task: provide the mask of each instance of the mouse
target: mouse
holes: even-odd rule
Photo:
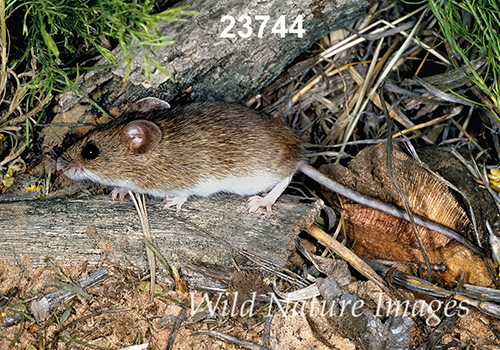
[[[56,168],[69,178],[75,180],[89,180],[105,186],[114,186],[111,197],[123,201],[128,191],[164,198],[164,209],[175,207],[178,212],[189,197],[196,196],[206,197],[221,192],[249,196],[247,207],[251,214],[263,208],[270,214],[272,206],[287,187],[295,173],[300,171],[318,183],[348,199],[406,220],[410,220],[404,210],[393,205],[357,192],[327,177],[305,162],[303,143],[292,129],[278,119],[242,105],[217,102],[191,103],[173,108],[166,102],[153,97],[147,97],[138,101],[124,114],[91,130],[74,143],[57,159]],[[477,253],[483,253],[468,240],[449,228],[417,215],[412,215],[416,224],[427,227],[459,241]]]
[[[136,102],[130,110],[123,115],[95,128],[73,144],[57,161],[57,168],[72,180],[89,180],[103,185],[116,187],[112,193],[112,198],[122,200],[128,191],[165,198],[164,209],[174,206],[179,211],[187,199],[192,196],[206,197],[219,192],[232,193],[243,196],[251,196],[248,203],[249,212],[255,212],[263,206],[269,213],[273,204],[289,183],[302,160],[304,150],[301,141],[293,131],[280,121],[241,105],[212,102],[194,103],[171,108],[167,102],[149,97]],[[269,192],[264,198],[257,194]]]

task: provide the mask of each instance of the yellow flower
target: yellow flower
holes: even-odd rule
[[[2,185],[5,187],[10,187],[14,182],[15,181],[14,172],[12,168],[10,168],[6,171],[8,172],[3,176],[2,181]]]
[[[28,192],[37,190],[42,188],[44,187],[41,185],[36,186],[34,185],[31,186],[26,186],[25,185],[24,190]]]
[[[495,168],[490,170],[490,174],[488,174],[489,181],[491,186],[498,187],[500,187],[500,170],[499,168]]]

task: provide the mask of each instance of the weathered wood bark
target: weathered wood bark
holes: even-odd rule
[[[310,1],[291,2],[287,0],[261,1],[255,0],[249,1],[185,0],[175,6],[187,5],[199,14],[182,22],[166,22],[161,24],[161,32],[165,35],[174,35],[175,45],[161,47],[158,57],[167,71],[171,73],[175,83],[153,67],[152,81],[144,79],[144,64],[141,51],[136,48],[132,64],[132,71],[128,83],[122,82],[126,70],[121,64],[114,68],[101,71],[91,71],[83,74],[80,80],[79,89],[90,96],[106,109],[112,112],[114,106],[119,106],[145,96],[155,96],[170,102],[184,92],[189,87],[193,88],[192,98],[198,100],[212,99],[230,101],[245,100],[273,81],[294,59],[322,37],[331,31],[348,25],[366,11],[368,4],[364,0]],[[80,97],[68,93],[60,97],[54,112],[58,113],[53,121],[54,124],[78,121],[92,121],[88,114],[101,114]],[[237,36],[229,39],[219,37],[229,23],[220,21],[224,15],[230,15],[237,19],[232,34],[243,30],[241,23],[237,21],[242,14],[252,17],[253,35],[246,39]],[[286,15],[286,27],[289,28],[298,15],[302,15],[305,33],[301,39],[295,34],[287,34],[283,37],[270,31],[281,15]],[[270,19],[261,38],[257,36],[261,22],[254,19],[256,15],[269,15]],[[101,60],[98,65],[108,65],[107,61]],[[113,52],[120,58],[120,48]],[[65,132],[58,132],[60,138]],[[76,120],[72,115],[81,116]]]
[[[295,239],[298,233],[312,224],[319,214],[323,202],[305,201],[301,197],[283,196],[275,205],[272,215],[249,214],[245,207],[245,199],[237,196],[218,196],[188,201],[180,212],[162,210],[159,202],[148,200],[148,212],[153,242],[170,264],[182,270],[192,265],[207,264],[230,267],[233,259],[242,250],[259,257],[277,268],[285,267],[290,252],[295,248]],[[29,257],[35,266],[43,264],[47,256],[53,257],[60,265],[70,265],[86,261],[92,264],[97,264],[106,258],[124,266],[134,265],[143,268],[147,268],[146,256],[139,219],[134,205],[130,202],[112,202],[108,196],[95,198],[5,203],[0,204],[0,226],[2,230],[0,237],[0,257],[13,264],[20,261],[22,257]]]
[[[135,51],[130,78],[131,84],[140,85],[147,89],[158,90],[167,98],[172,97],[176,86],[182,91],[189,86],[193,86],[195,98],[229,99],[233,101],[255,92],[275,79],[289,63],[327,33],[350,23],[365,11],[368,5],[364,0],[320,1],[307,1],[295,2],[292,7],[289,0],[261,1],[234,1],[198,0],[179,2],[179,6],[188,6],[200,14],[181,22],[163,22],[160,28],[163,35],[174,35],[175,45],[162,48],[160,59],[176,81],[175,85],[158,70],[153,72],[153,80],[149,82],[144,79],[144,64],[140,50]],[[221,22],[221,18],[227,15],[233,16],[236,20],[243,15],[251,16],[253,33],[247,40],[237,36],[237,31],[245,31],[238,21],[230,32],[236,34],[235,38],[220,38],[221,34],[228,25],[228,22]],[[285,15],[288,29],[299,14],[303,16],[305,34],[300,38],[291,32],[283,37],[270,31],[280,15]],[[89,74],[83,79],[91,90],[95,88],[95,77],[100,81],[103,76],[120,81],[126,72],[122,65],[105,73]],[[254,19],[255,15],[269,15],[270,19],[260,39],[257,35],[261,22]]]

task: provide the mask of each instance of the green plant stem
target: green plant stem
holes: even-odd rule
[[[500,8],[497,1],[464,0],[459,2],[455,0],[429,0],[429,5],[439,23],[443,35],[449,44],[468,68],[466,75],[475,84],[489,97],[492,102],[490,109],[498,117],[498,111],[500,96],[500,41],[499,37],[500,31]],[[485,73],[480,75],[473,67],[471,61],[479,55],[486,57],[488,61],[488,67]]]

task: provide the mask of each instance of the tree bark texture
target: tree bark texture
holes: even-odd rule
[[[352,0],[322,1],[315,0],[294,2],[287,0],[262,1],[256,0],[249,1],[235,0],[227,1],[205,0],[181,1],[175,6],[187,6],[199,14],[180,22],[165,22],[160,25],[162,35],[173,35],[176,44],[159,48],[158,60],[171,75],[175,82],[153,67],[152,80],[144,79],[144,64],[141,49],[135,48],[129,80],[124,84],[125,68],[121,63],[114,68],[86,72],[80,79],[79,89],[96,100],[98,104],[109,110],[113,106],[119,106],[146,96],[155,96],[170,102],[184,93],[191,86],[193,92],[191,96],[194,100],[216,100],[233,102],[248,99],[271,82],[297,57],[322,37],[332,31],[349,25],[367,10],[369,4],[363,0]],[[60,97],[55,111],[63,115],[56,116],[54,123],[65,122],[64,113],[73,110],[82,115],[96,110],[80,97],[67,93]],[[290,27],[297,16],[302,15],[305,33],[301,39],[295,34],[289,33],[282,37],[278,34],[272,33],[272,28],[281,15],[286,16],[286,28]],[[252,20],[253,34],[248,38],[241,38],[236,32],[245,30],[238,20],[243,15],[248,15]],[[221,34],[229,23],[220,21],[225,14],[231,16],[237,21],[231,32],[236,34],[236,38],[221,38]],[[262,21],[255,20],[255,16],[270,16],[261,38],[257,36]],[[122,61],[119,47],[114,50],[114,54]],[[110,63],[103,59],[96,65],[106,65]]]

